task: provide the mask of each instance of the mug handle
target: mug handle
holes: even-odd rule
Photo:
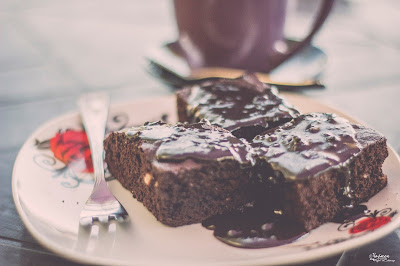
[[[303,41],[299,42],[288,52],[281,56],[276,59],[272,67],[272,69],[274,69],[296,53],[310,43],[313,37],[318,31],[321,27],[326,19],[332,8],[335,0],[323,0],[323,4],[321,6],[319,10],[318,15],[315,20],[310,33],[307,35]]]

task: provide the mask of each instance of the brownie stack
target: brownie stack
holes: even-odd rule
[[[302,223],[305,229],[310,230],[330,220],[343,209],[367,200],[381,190],[388,182],[382,171],[382,163],[388,155],[385,138],[374,130],[353,124],[333,114],[313,113],[300,115],[298,111],[291,107],[273,90],[260,82],[251,74],[235,80],[221,80],[184,89],[177,94],[179,120],[184,123],[173,125],[157,122],[112,133],[105,141],[106,161],[112,175],[154,214],[159,221],[167,225],[174,226],[200,222],[214,215],[237,209],[248,203],[258,204],[265,211],[278,213]]]

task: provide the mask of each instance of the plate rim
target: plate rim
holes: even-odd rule
[[[76,252],[72,249],[66,249],[50,240],[46,236],[42,236],[29,219],[23,208],[19,199],[18,188],[17,184],[18,180],[18,166],[23,152],[41,130],[66,119],[72,119],[79,115],[78,111],[71,111],[46,121],[38,126],[30,135],[21,147],[16,157],[13,168],[12,175],[12,193],[15,207],[24,225],[32,236],[45,248],[64,258],[75,262],[84,263],[96,263],[118,265],[130,265],[140,263],[132,261],[131,262],[110,258],[98,257],[94,255],[90,254]],[[338,243],[310,250],[306,250],[297,253],[280,255],[270,258],[266,257],[256,258],[246,261],[228,262],[233,265],[259,265],[260,263],[269,265],[272,264],[277,265],[297,263],[305,263],[334,256],[347,250],[352,249],[368,244],[381,238],[391,233],[400,227],[400,218],[397,219],[374,231],[364,235]],[[111,108],[116,108],[139,103],[154,102],[156,100],[172,100],[173,95],[165,95],[163,96],[121,101],[111,104]],[[317,99],[294,93],[282,93],[283,97],[289,95],[321,105],[333,110],[342,116],[352,118],[352,120],[361,121],[351,116],[324,102],[322,103]],[[391,143],[387,143],[389,154],[393,155],[396,162],[400,163],[400,157],[390,144]],[[224,262],[214,262],[209,265],[224,265]],[[177,265],[177,263],[168,262],[167,265]],[[197,266],[201,262],[194,262]]]

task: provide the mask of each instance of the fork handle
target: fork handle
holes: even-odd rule
[[[102,184],[106,185],[104,174],[103,149],[104,151],[103,143],[105,135],[105,131],[108,114],[109,102],[109,97],[106,93],[100,92],[90,93],[81,96],[78,101],[78,105],[89,142],[93,164],[95,180],[95,188]]]

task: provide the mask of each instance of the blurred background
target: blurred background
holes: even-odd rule
[[[128,0],[110,1],[106,0],[64,1],[33,0],[29,1],[1,0],[0,21],[0,113],[1,121],[19,118],[14,116],[19,104],[30,102],[25,115],[39,117],[42,122],[58,114],[46,112],[46,108],[35,108],[36,105],[59,104],[59,113],[75,109],[75,98],[84,91],[100,90],[111,90],[115,99],[133,99],[170,93],[167,89],[145,72],[143,66],[143,55],[151,48],[175,39],[177,35],[171,1],[159,1],[155,0],[137,1]],[[400,96],[396,88],[400,78],[400,36],[396,27],[400,24],[400,2],[396,0],[368,1],[355,0],[338,0],[331,15],[313,42],[328,55],[328,63],[324,72],[324,82],[327,86],[327,90],[307,93],[317,97],[322,93],[324,98],[356,116],[372,110],[375,101],[386,101],[387,110],[381,112],[387,115],[398,102],[392,93]],[[286,26],[287,36],[299,37],[305,34],[320,0],[289,0],[289,14]],[[27,134],[3,136],[10,140],[9,145],[20,145],[38,124],[32,125],[28,124],[23,127]],[[386,123],[400,123],[400,117],[394,115],[389,119],[380,119],[368,122],[380,130],[384,129]],[[353,101],[365,101],[363,105],[353,106]],[[348,94],[344,99],[340,94]],[[13,108],[6,107],[13,104]],[[389,140],[394,136],[388,136]]]

